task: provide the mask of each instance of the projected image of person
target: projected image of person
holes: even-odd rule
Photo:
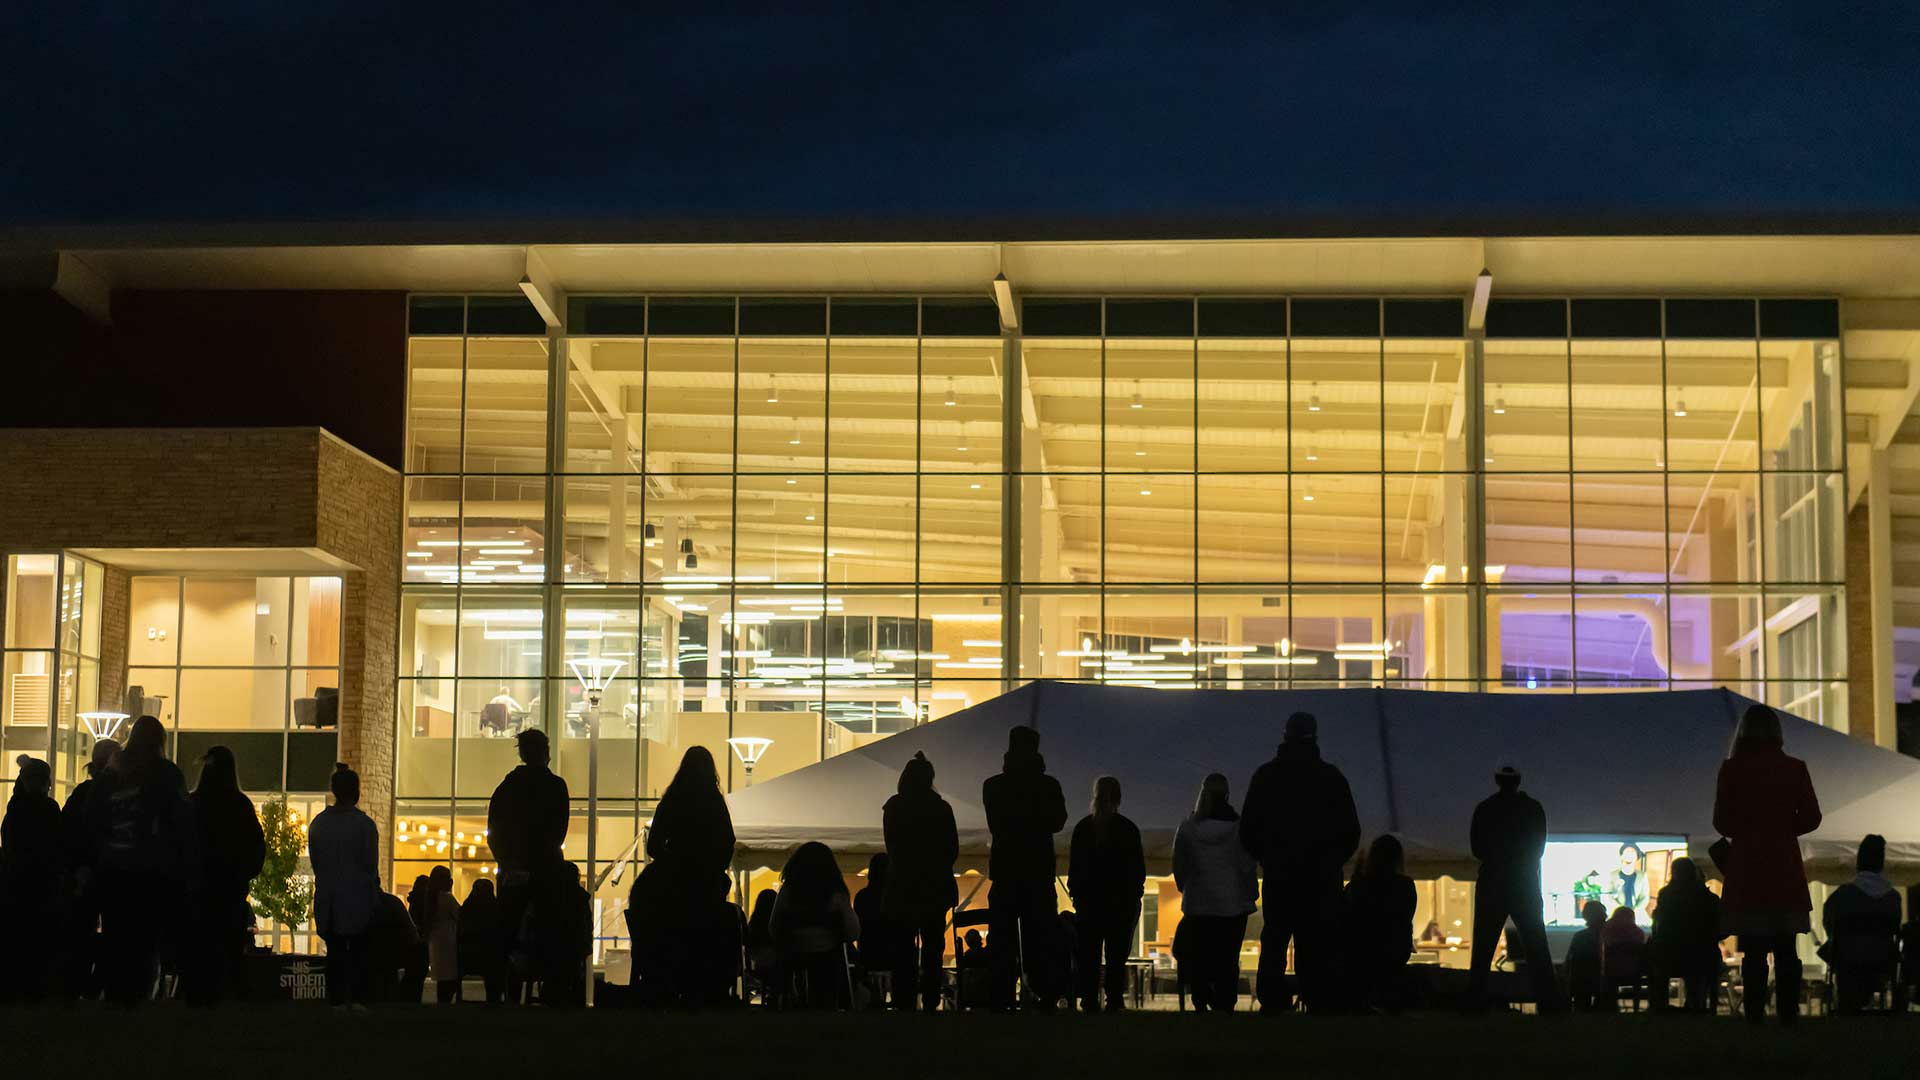
[[[1630,841],[1618,845],[1618,865],[1609,873],[1607,892],[1617,906],[1643,911],[1649,894],[1645,887],[1646,855],[1637,843]]]

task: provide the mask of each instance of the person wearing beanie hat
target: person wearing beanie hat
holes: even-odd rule
[[[1333,1007],[1338,995],[1333,923],[1338,911],[1343,869],[1358,847],[1360,832],[1357,811],[1346,777],[1335,765],[1322,760],[1317,740],[1317,719],[1309,712],[1296,712],[1287,719],[1275,758],[1259,767],[1250,781],[1241,814],[1239,839],[1263,869],[1263,927],[1255,994],[1265,1015],[1289,1012],[1294,1000],[1284,972],[1290,942],[1293,948],[1301,999],[1311,1009]]]
[[[917,1003],[912,988],[918,979],[918,1004],[932,1012],[941,1000],[946,918],[960,900],[953,870],[958,856],[957,825],[951,806],[934,788],[935,769],[921,751],[903,766],[896,792],[883,806],[883,834],[890,863],[882,896],[882,914],[902,929],[903,939],[893,958],[892,982],[895,1008],[910,1009]]]

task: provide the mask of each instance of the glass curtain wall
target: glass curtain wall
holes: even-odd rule
[[[398,765],[403,880],[449,858],[467,876],[490,871],[484,801],[514,761],[512,733],[543,727],[583,814],[590,761],[597,772],[599,870],[622,861],[686,747],[707,746],[730,789],[778,775],[1042,677],[1161,687],[1391,686],[1548,692],[1728,686],[1830,723],[1842,715],[1839,353],[1831,301],[1496,300],[1483,339],[1467,334],[1459,298],[1032,297],[1022,305],[1020,334],[1005,336],[987,299],[855,297],[576,297],[558,335],[519,296],[414,299]],[[759,739],[752,776],[728,740]],[[584,821],[567,854],[585,857]]]
[[[0,655],[0,759],[6,762],[3,793],[11,790],[15,757],[23,753],[46,760],[52,768],[56,795],[62,798],[75,780],[78,756],[90,752],[91,740],[78,715],[98,708],[104,569],[101,564],[69,553],[16,554],[7,558],[5,627]]]

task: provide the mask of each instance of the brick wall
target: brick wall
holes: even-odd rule
[[[102,593],[99,682],[99,708],[115,710],[122,709],[126,686],[131,574],[117,567],[108,566],[105,570]]]

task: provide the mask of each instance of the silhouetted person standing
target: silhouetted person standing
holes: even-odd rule
[[[876,1006],[890,1005],[896,1009],[912,1009],[913,985],[911,978],[903,982],[892,980],[892,974],[898,968],[901,954],[910,952],[911,942],[901,927],[884,913],[884,896],[889,880],[890,859],[884,851],[869,857],[865,884],[853,898],[853,909],[859,921],[858,958],[861,970],[866,975],[882,972],[888,973],[890,983],[884,994],[877,982],[873,984]],[[908,971],[911,976],[912,966],[909,962]]]
[[[705,969],[716,954],[714,943],[720,936],[737,934],[737,917],[724,910],[735,837],[713,755],[703,746],[689,746],[657,806],[645,843],[649,864],[635,880],[630,893],[629,922],[634,931],[634,968],[647,997],[661,1004],[701,1005],[711,1003],[714,981]]]
[[[344,763],[337,763],[329,783],[334,802],[313,819],[308,830],[309,860],[314,874],[314,926],[328,948],[327,985],[329,1003],[338,1008],[364,1008],[372,993],[370,937],[381,892],[378,873],[379,850],[376,825],[358,806],[361,785],[357,774]]]
[[[1276,757],[1257,768],[1249,784],[1240,822],[1241,842],[1260,863],[1264,874],[1263,925],[1256,989],[1262,1012],[1271,1015],[1291,1010],[1293,997],[1285,976],[1288,946],[1292,943],[1301,998],[1309,1008],[1329,1007],[1336,996],[1332,933],[1338,918],[1343,868],[1356,849],[1360,831],[1356,809],[1347,780],[1338,768],[1322,760],[1317,741],[1317,721],[1311,713],[1297,712],[1288,718]]]
[[[1720,766],[1713,815],[1713,827],[1731,842],[1724,873],[1722,904],[1727,929],[1736,934],[1743,957],[1744,1009],[1749,1022],[1764,1023],[1768,957],[1772,956],[1777,1015],[1783,1025],[1798,1019],[1802,966],[1797,954],[1795,936],[1810,931],[1811,903],[1797,838],[1816,829],[1823,818],[1805,763],[1784,753],[1780,719],[1771,708],[1756,704],[1748,708],[1738,727],[1731,754]]]
[[[1396,1008],[1403,1002],[1403,976],[1413,948],[1412,922],[1418,902],[1413,880],[1404,873],[1404,846],[1392,835],[1380,835],[1372,841],[1360,868],[1345,889],[1342,935],[1352,1003],[1361,1007]]]
[[[1139,917],[1146,873],[1141,836],[1136,824],[1119,812],[1122,795],[1118,779],[1103,775],[1095,781],[1088,815],[1075,825],[1071,839],[1067,887],[1076,909],[1076,992],[1082,1009],[1091,1013],[1099,1007],[1103,952],[1105,1010],[1113,1014],[1125,1009],[1126,965]]]
[[[428,972],[435,985],[435,1002],[441,1004],[456,1003],[461,1000],[461,973],[459,963],[459,943],[462,908],[453,895],[453,881],[450,869],[443,864],[432,868],[428,886],[426,943],[429,955]]]
[[[482,980],[485,1004],[496,1005],[504,1000],[504,949],[501,944],[501,915],[493,881],[487,877],[475,882],[466,901],[461,906],[458,936],[459,968],[462,977],[476,977]]]
[[[207,750],[191,801],[199,837],[200,867],[189,901],[186,922],[189,932],[180,960],[182,993],[189,1005],[215,1005],[228,991],[245,992],[243,961],[253,919],[248,897],[252,880],[261,872],[266,852],[263,830],[254,804],[239,788],[235,757],[229,748],[219,744]]]
[[[1502,766],[1494,776],[1497,792],[1477,805],[1470,826],[1471,851],[1481,864],[1475,888],[1471,972],[1468,996],[1476,1003],[1484,1003],[1493,953],[1509,918],[1518,930],[1534,1000],[1540,1011],[1558,1010],[1560,1002],[1545,931],[1540,866],[1547,838],[1547,821],[1543,806],[1520,789],[1521,774],[1511,766]]]
[[[4,942],[4,956],[0,956],[0,1001],[38,1002],[52,983],[55,935],[48,933],[61,916],[65,864],[61,810],[51,795],[51,770],[45,761],[22,754],[16,758],[18,770],[0,827],[0,942]]]
[[[1685,986],[1685,1008],[1691,1012],[1711,1011],[1713,993],[1724,970],[1718,943],[1723,936],[1720,900],[1706,885],[1692,859],[1683,857],[1673,860],[1668,882],[1656,896],[1648,945],[1649,958],[1655,979],[1652,1007],[1656,1012],[1666,1009],[1668,996],[1664,991],[1670,978],[1681,977]]]
[[[516,747],[522,764],[511,771],[494,790],[488,808],[488,842],[499,863],[499,893],[505,945],[509,953],[532,953],[537,930],[525,925],[527,914],[541,888],[558,886],[570,813],[569,791],[565,780],[550,770],[550,744],[544,731],[529,728],[516,735]],[[508,964],[509,999],[517,1003],[521,998],[518,976]]]
[[[417,1004],[423,1000],[429,965],[428,937],[432,898],[432,883],[429,875],[424,874],[415,876],[404,901],[413,931],[413,945],[408,954],[400,976],[396,999],[409,1004]],[[380,1000],[388,1000],[383,995]]]
[[[1054,992],[1046,976],[1046,959],[1057,916],[1054,881],[1055,863],[1053,836],[1066,825],[1067,813],[1059,782],[1047,774],[1039,748],[1040,733],[1032,727],[1014,726],[1009,733],[1009,748],[1003,759],[1003,771],[984,781],[982,798],[991,837],[989,864],[989,925],[992,965],[991,998],[994,1008],[1011,1009],[1015,1004],[1015,979],[1024,969],[1029,989],[1043,1010],[1052,1008]]]
[[[1885,861],[1885,839],[1870,833],[1858,847],[1855,880],[1832,891],[1823,908],[1823,922],[1829,939],[1822,953],[1834,976],[1837,1013],[1850,1014],[1862,1012],[1873,994],[1892,980],[1900,950],[1901,903],[1899,894],[1882,874]]]
[[[65,856],[70,878],[70,906],[64,916],[65,933],[62,945],[62,989],[66,996],[93,999],[101,992],[99,931],[101,902],[95,862],[95,849],[87,811],[102,776],[110,772],[121,750],[120,744],[112,739],[96,739],[85,769],[87,777],[72,789],[62,809]]]
[[[129,1007],[152,996],[163,928],[176,920],[186,873],[196,860],[197,832],[182,772],[165,757],[165,729],[155,717],[143,715],[131,725],[126,745],[89,800],[88,812],[101,898],[106,991],[110,1000]]]
[[[882,911],[901,931],[900,948],[892,969],[896,1007],[912,1008],[917,957],[919,1003],[930,1012],[940,1003],[946,919],[959,900],[953,869],[958,857],[957,827],[951,806],[934,789],[934,766],[918,751],[902,769],[895,794],[883,806],[883,833],[889,861]]]
[[[1176,958],[1196,1011],[1232,1012],[1238,1000],[1239,959],[1249,915],[1255,910],[1258,888],[1256,861],[1240,841],[1239,816],[1229,801],[1228,779],[1216,772],[1205,778],[1193,809],[1176,832],[1172,862],[1173,876],[1182,896]]]

